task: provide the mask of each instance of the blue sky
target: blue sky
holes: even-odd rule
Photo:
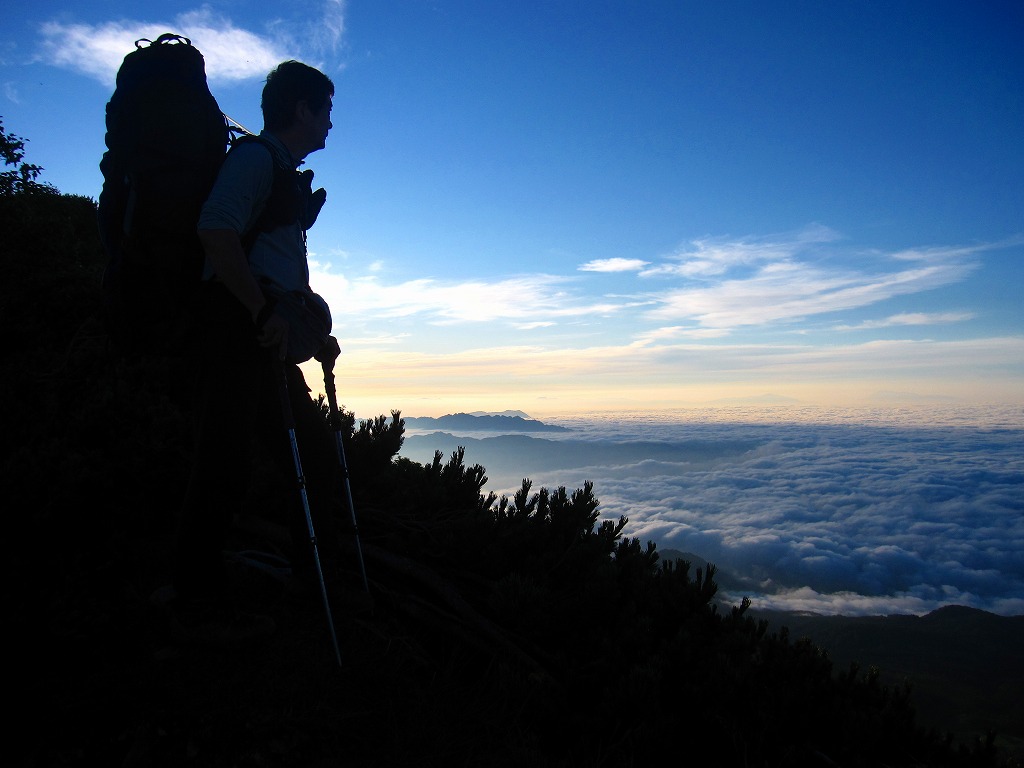
[[[330,301],[343,354],[338,374],[339,400],[363,417],[398,409],[408,415],[517,408],[538,416],[587,410],[679,407],[746,400],[850,405],[886,399],[1021,404],[1024,399],[1024,314],[1019,297],[1024,267],[1024,9],[1012,2],[478,2],[369,0],[251,3],[55,3],[44,0],[7,9],[0,35],[0,110],[6,131],[28,138],[27,155],[61,191],[98,196],[104,108],[117,67],[136,39],[172,30],[189,36],[205,55],[213,90],[224,112],[253,130],[260,128],[259,94],[266,71],[281,59],[297,58],[322,68],[336,83],[334,126],[326,149],[308,159],[329,200],[310,236],[313,287]]]

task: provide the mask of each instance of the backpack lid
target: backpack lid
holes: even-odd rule
[[[205,59],[189,38],[172,33],[164,33],[154,41],[144,38],[135,41],[135,50],[126,55],[116,77],[116,90],[129,90],[155,78],[172,78],[179,81],[187,82],[196,87],[206,87]]]

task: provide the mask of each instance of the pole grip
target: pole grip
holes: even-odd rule
[[[341,431],[341,420],[337,405],[337,400],[335,384],[335,378],[333,372],[333,361],[329,363],[325,361],[322,364],[325,388],[330,408],[330,421],[335,432]]]

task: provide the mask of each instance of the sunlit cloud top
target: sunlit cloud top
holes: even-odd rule
[[[269,23],[260,31],[242,28],[229,19],[206,6],[179,14],[168,20],[117,20],[94,25],[53,21],[44,22],[40,28],[41,41],[39,57],[56,66],[78,72],[113,87],[116,73],[126,54],[137,40],[154,40],[162,34],[170,32],[188,37],[204,55],[208,77],[213,85],[261,79],[282,60],[297,59],[317,64],[316,58],[336,50],[344,33],[344,3],[339,0],[325,0],[321,6],[321,15],[308,17],[302,22],[288,22],[279,19]]]
[[[649,263],[638,259],[611,258],[607,259],[594,260],[581,265],[579,268],[581,271],[600,272],[616,272],[639,271]]]

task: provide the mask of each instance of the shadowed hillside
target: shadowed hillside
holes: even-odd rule
[[[95,233],[95,204],[39,185],[30,171],[0,196],[5,247],[0,258],[0,303],[6,328],[15,328],[3,377],[4,455],[0,469],[7,508],[10,576],[3,584],[11,642],[9,764],[21,766],[638,766],[708,754],[721,766],[1013,766],[983,731],[958,741],[917,725],[913,696],[869,669],[836,665],[818,645],[750,617],[747,603],[718,609],[713,567],[662,561],[654,546],[621,536],[626,520],[599,520],[599,487],[534,489],[528,481],[510,498],[486,493],[486,470],[460,449],[419,462],[397,457],[405,436],[399,412],[358,423],[346,412],[342,428],[373,602],[370,611],[358,607],[358,580],[351,554],[340,563],[348,580],[331,586],[343,666],[336,666],[319,595],[298,589],[276,565],[287,548],[283,511],[296,482],[263,462],[235,520],[227,557],[240,601],[274,616],[279,630],[260,646],[215,650],[176,643],[151,595],[167,582],[175,518],[189,464],[187,392],[168,384],[181,376],[174,360],[124,360],[113,354],[103,327],[98,288],[103,261]],[[351,549],[352,534],[343,530],[338,543]]]
[[[1005,617],[962,606],[947,606],[920,617],[909,615],[858,617],[828,616],[752,611],[757,618],[767,619],[773,628],[787,626],[793,637],[809,637],[829,653],[836,665],[842,668],[852,662],[869,662],[879,668],[882,680],[891,685],[909,680],[920,722],[963,736],[995,727],[1018,751],[1024,748],[1024,660],[1019,649],[1024,648],[1024,616]]]

